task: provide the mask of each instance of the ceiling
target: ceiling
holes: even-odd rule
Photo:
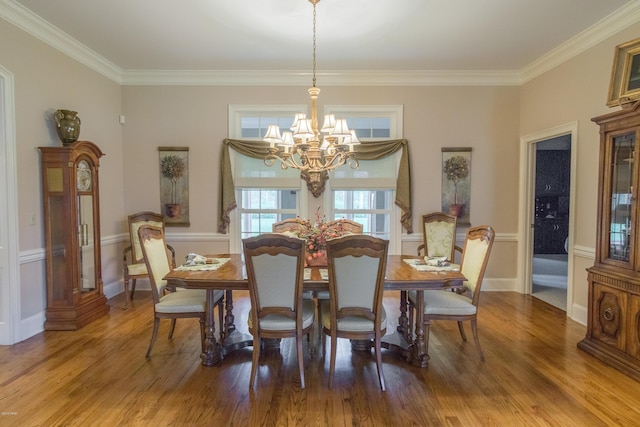
[[[621,22],[621,18],[639,20],[640,0],[322,0],[317,6],[317,69],[319,73],[378,72],[520,72],[563,46],[577,54],[581,45],[604,39],[613,25],[603,25],[607,20]],[[0,0],[14,12],[29,18],[31,27],[50,24],[80,42],[114,69],[126,74],[132,72],[218,71],[285,72],[310,71],[312,66],[312,21],[313,7],[308,0],[49,0]]]

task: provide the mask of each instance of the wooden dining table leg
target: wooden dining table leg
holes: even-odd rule
[[[222,361],[222,351],[221,344],[216,341],[215,334],[214,300],[214,289],[207,289],[206,292],[205,317],[205,349],[201,356],[203,366],[212,366]]]
[[[423,326],[424,318],[424,290],[417,290],[416,293],[415,338],[409,348],[409,353],[408,360],[414,365],[423,368],[428,366],[429,357],[428,353],[429,325],[428,323]]]
[[[398,321],[397,331],[403,335],[408,331],[408,325],[407,310],[408,302],[407,295],[407,291],[400,291],[400,306],[399,304],[400,315]]]
[[[230,333],[236,330],[235,319],[233,313],[233,303],[232,290],[226,290],[225,295],[225,325],[224,325],[227,337]]]

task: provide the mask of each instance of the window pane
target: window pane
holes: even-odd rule
[[[284,190],[276,189],[239,189],[240,197],[239,196],[240,204],[238,208],[240,215],[240,233],[242,238],[258,235],[258,234],[272,231],[272,224],[287,218],[296,218],[298,209],[298,191],[289,189]]]
[[[347,122],[349,129],[354,129],[359,138],[390,138],[391,130],[390,131],[391,121],[389,117],[353,117],[347,118]]]
[[[363,233],[386,239],[390,239],[391,222],[391,213],[392,205],[391,201],[393,192],[392,190],[337,190],[333,192],[333,205],[334,219],[344,218],[353,220],[363,225]]]
[[[272,115],[270,116],[244,116],[240,118],[241,134],[241,138],[252,139],[262,139],[266,133],[268,126],[273,125],[280,125],[281,131],[288,130],[293,122],[294,115],[285,115],[281,116],[277,115]]]

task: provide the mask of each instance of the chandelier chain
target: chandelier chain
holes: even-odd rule
[[[273,166],[278,159],[283,170],[291,167],[303,171],[303,176],[315,198],[321,194],[328,176],[327,172],[346,164],[356,170],[359,164],[354,147],[360,143],[354,130],[349,130],[345,119],[336,119],[334,114],[326,114],[323,126],[319,131],[317,116],[317,100],[320,90],[316,85],[316,47],[317,42],[316,29],[317,18],[316,5],[320,0],[308,0],[313,6],[313,86],[308,89],[311,100],[311,118],[307,118],[305,113],[296,114],[293,123],[288,131],[281,133],[278,125],[269,125],[263,141],[269,142],[268,153],[264,158],[264,165]],[[320,132],[325,134],[320,138]]]
[[[316,2],[313,2],[313,78],[313,87],[316,87]]]

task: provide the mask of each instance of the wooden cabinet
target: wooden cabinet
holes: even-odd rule
[[[639,169],[635,163],[638,158],[638,138],[640,134],[640,101],[621,110],[591,119],[600,126],[601,141],[600,146],[597,238],[595,263],[588,271],[589,300],[587,333],[585,338],[578,343],[578,347],[634,378],[640,382],[640,253],[637,249],[640,244],[640,235],[636,231],[640,225],[639,205],[638,201]]]
[[[99,199],[99,182],[98,177],[99,159],[104,155],[95,144],[85,141],[79,141],[64,147],[40,147],[42,168],[44,221],[46,260],[47,301],[45,330],[76,330],[93,320],[107,313],[110,309],[103,291],[101,267]]]

